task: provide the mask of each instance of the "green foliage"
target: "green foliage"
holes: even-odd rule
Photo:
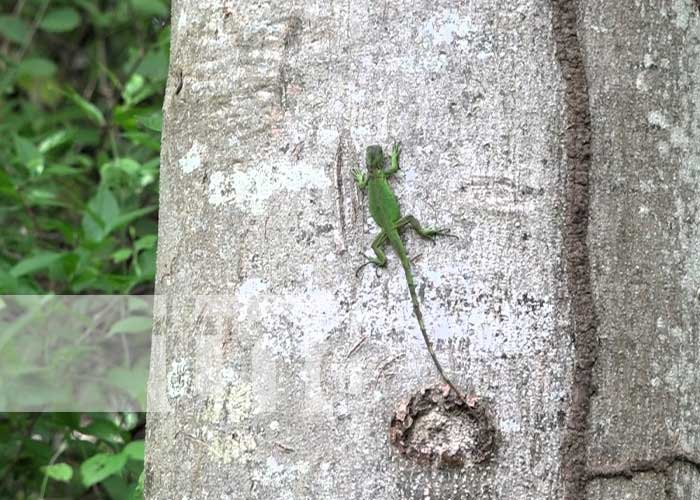
[[[39,23],[39,27],[44,31],[58,33],[70,31],[78,27],[81,21],[81,17],[78,11],[71,7],[66,7],[62,8],[55,8],[48,11],[43,17]]]
[[[168,65],[169,36],[167,0],[12,0],[0,3],[0,294],[135,294],[152,292],[155,269],[159,159],[162,97]],[[0,413],[0,499],[64,498],[69,499],[143,499],[143,413]],[[5,363],[21,352],[52,361],[57,356],[71,356],[78,369],[82,358],[78,346],[67,346],[61,352],[37,349],[21,350],[28,340],[18,333],[44,314],[41,304],[0,328],[0,349]],[[132,362],[105,375],[105,382],[129,389],[134,397],[142,387],[133,382],[135,370],[146,370],[146,365]],[[105,343],[146,328],[146,321],[138,315],[113,324]],[[13,364],[13,378],[36,376],[33,361]],[[39,403],[46,394],[38,390],[29,394]],[[42,375],[51,374],[51,367],[42,366]],[[61,333],[61,326],[53,324],[52,333]],[[96,348],[105,348],[101,339]]]
[[[76,413],[52,413],[38,414],[8,413],[0,415],[0,498],[15,499],[63,498],[70,499],[107,498],[118,500],[135,500],[143,498],[142,478],[144,467],[143,415],[131,413],[112,415],[97,413],[82,414]]]
[[[157,185],[159,159],[162,97],[168,65],[169,28],[163,25],[169,8],[164,0],[23,0],[0,8],[0,292],[7,294],[46,293],[149,293],[152,289],[155,270]]]

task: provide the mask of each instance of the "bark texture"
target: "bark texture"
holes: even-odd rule
[[[691,2],[507,0],[406,2],[196,1],[173,2],[171,63],[163,135],[156,338],[149,390],[147,497],[153,499],[560,499],[690,499],[699,489],[694,452],[698,447],[698,309],[700,282],[697,200],[699,176],[697,89],[698,19]],[[390,251],[387,269],[353,275],[377,230],[368,218],[366,199],[353,186],[351,169],[362,164],[365,146],[378,143],[388,149],[395,138],[403,143],[402,169],[392,182],[403,210],[427,225],[451,228],[460,240],[445,239],[431,245],[406,232],[426,325],[443,365],[477,411],[464,411],[439,392],[438,377],[422,342],[398,259]],[[494,426],[496,447],[483,450],[484,434],[479,422]],[[397,435],[414,447],[391,447]]]
[[[595,300],[599,318],[600,349],[594,376],[597,392],[592,400],[589,457],[590,475],[601,478],[589,483],[589,500],[624,498],[671,500],[700,498],[700,478],[698,471],[700,444],[700,348],[700,240],[698,215],[700,186],[700,101],[699,16],[695,1],[583,2],[580,7],[580,32],[585,48],[592,121],[591,219],[589,239]],[[616,479],[601,479],[617,469]]]

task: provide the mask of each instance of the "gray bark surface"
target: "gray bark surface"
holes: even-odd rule
[[[700,479],[697,466],[700,447],[699,311],[700,299],[700,236],[698,229],[700,174],[699,44],[700,28],[697,3],[688,1],[646,2],[600,2],[586,2],[582,9],[581,35],[586,47],[593,135],[592,203],[590,241],[595,301],[598,305],[600,350],[594,374],[598,392],[593,398],[589,462],[599,476],[616,469],[657,469],[637,473],[633,479],[600,479],[592,481],[590,499],[636,498],[654,500],[700,498]]]
[[[591,211],[580,230],[587,231],[587,273],[598,323],[591,338],[599,340],[591,387],[578,388],[591,397],[584,438],[566,431],[574,362],[580,358],[580,339],[574,343],[576,292],[567,275],[567,232],[578,232],[566,215],[573,207],[567,184],[573,163],[566,136],[577,111],[568,100],[572,87],[552,25],[559,0],[386,2],[236,1],[173,1],[171,67],[164,111],[156,327],[149,390],[147,497],[151,499],[562,499],[700,499],[694,450],[698,449],[698,303],[700,299],[700,244],[697,219],[700,160],[697,137],[698,16],[691,1],[643,2],[582,1],[577,29],[587,80],[590,134],[589,189],[584,200]],[[421,339],[399,261],[390,250],[388,267],[354,275],[377,230],[369,218],[366,197],[354,187],[350,170],[363,165],[364,147],[378,143],[388,152],[394,139],[403,143],[402,169],[392,181],[404,214],[413,214],[425,225],[450,228],[460,239],[440,239],[433,245],[405,232],[427,329],[449,377],[492,414],[499,444],[488,462],[467,461],[461,468],[421,463],[400,454],[389,442],[389,422],[403,401],[440,381]],[[474,431],[470,423],[444,427],[457,418],[431,410],[414,431],[438,447],[461,446]],[[584,452],[584,469],[569,471],[559,446],[568,439]],[[585,497],[566,485],[586,483]]]

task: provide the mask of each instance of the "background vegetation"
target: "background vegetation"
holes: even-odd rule
[[[42,294],[148,294],[153,291],[157,222],[158,176],[162,96],[167,73],[169,41],[167,0],[18,0],[0,3],[0,293],[7,295]],[[138,479],[142,477],[144,415],[139,413],[0,413],[0,498],[112,498],[117,499],[140,498]],[[18,337],[9,337],[13,317],[0,317],[0,365]],[[15,306],[9,298],[0,301],[0,313]]]

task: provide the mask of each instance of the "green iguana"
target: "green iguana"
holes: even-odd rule
[[[383,268],[387,262],[386,256],[382,249],[387,240],[398,256],[404,270],[413,306],[413,310],[429,353],[442,379],[462,398],[462,394],[446,375],[436,356],[426,331],[416,292],[416,288],[408,256],[399,233],[405,226],[411,226],[421,237],[431,240],[438,236],[456,236],[448,234],[450,230],[423,228],[413,215],[401,216],[398,201],[389,184],[386,180],[399,170],[400,147],[398,143],[392,147],[390,167],[385,171],[383,149],[377,145],[368,146],[366,152],[367,175],[363,174],[359,169],[353,170],[353,175],[358,186],[363,189],[367,187],[369,194],[369,208],[372,217],[381,230],[374,239],[371,246],[376,256],[372,258],[362,254],[368,261],[357,269],[356,274],[369,263]]]

